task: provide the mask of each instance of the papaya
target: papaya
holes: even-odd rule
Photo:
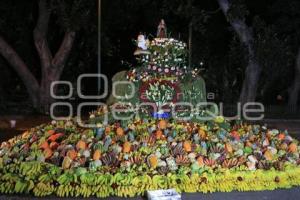
[[[76,145],[76,148],[79,149],[84,149],[82,150],[86,149],[87,145],[83,140],[79,140]]]
[[[183,146],[185,151],[187,152],[191,152],[192,148],[191,147],[191,142],[189,141],[184,141]]]
[[[99,160],[101,157],[101,152],[98,148],[97,151],[96,149],[93,155],[93,160],[96,161],[94,160]]]

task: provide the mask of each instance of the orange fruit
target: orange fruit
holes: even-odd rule
[[[280,133],[279,135],[278,133],[278,139],[280,140],[284,140],[285,138],[285,134],[284,133]]]
[[[125,153],[129,153],[131,150],[131,143],[127,141],[125,143],[124,141],[123,148],[123,152]]]
[[[76,148],[79,149],[86,149],[87,144],[83,141],[81,140],[79,140],[76,145]]]
[[[46,132],[50,135],[56,134],[54,133],[56,132],[52,129],[53,130],[49,130]]]
[[[67,153],[67,155],[70,159],[74,160],[77,156],[77,153],[73,148],[71,151],[70,149]]]
[[[183,146],[185,151],[187,152],[191,152],[191,142],[189,141],[184,141]]]
[[[97,151],[96,149],[93,155],[93,160],[99,160],[101,157],[101,152],[98,148]]]
[[[167,121],[165,120],[160,120],[158,124],[158,127],[161,129],[166,129],[167,127]]]
[[[206,138],[207,134],[206,133],[203,129],[199,129],[198,132],[198,134],[201,140],[207,139]]]
[[[204,161],[202,156],[200,156],[197,158],[197,162],[200,167],[204,166]]]
[[[119,136],[123,136],[124,134],[124,130],[120,127],[119,126],[116,130],[117,135]]]
[[[157,156],[153,155],[150,155],[148,158],[148,165],[152,168],[156,168],[158,164],[158,160]]]
[[[161,138],[163,134],[162,130],[157,130],[155,134],[156,138],[157,139],[161,139]]]
[[[45,149],[49,148],[49,145],[47,141],[44,141],[40,146],[41,149]]]
[[[43,153],[45,157],[45,159],[47,159],[51,157],[53,153],[51,149],[50,148],[46,148]]]
[[[297,145],[295,143],[291,143],[288,148],[289,152],[293,153],[297,152]]]
[[[111,130],[111,128],[107,126],[105,129],[105,134],[109,134]]]
[[[55,149],[60,145],[56,142],[52,142],[51,141],[50,146],[51,149]]]

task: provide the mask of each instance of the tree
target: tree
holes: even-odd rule
[[[245,8],[238,2],[234,4],[229,2],[228,0],[218,0],[219,5],[230,24],[238,36],[241,43],[247,48],[248,54],[248,61],[245,73],[245,78],[243,82],[242,90],[240,96],[240,102],[243,104],[250,101],[255,102],[258,85],[258,83],[261,71],[261,68],[259,64],[255,53],[254,40],[253,34],[251,28],[246,24],[245,19]]]
[[[50,94],[50,87],[52,82],[59,80],[72,48],[75,40],[76,32],[80,26],[79,19],[83,18],[88,14],[82,10],[86,11],[82,5],[82,1],[56,1],[38,0],[38,15],[36,24],[33,31],[33,41],[40,61],[41,73],[40,81],[35,77],[30,68],[12,46],[0,35],[0,54],[6,59],[9,64],[16,72],[22,80],[28,92],[30,98],[33,104],[33,107],[40,111],[45,113],[49,111],[49,107],[53,100]],[[48,41],[48,32],[50,19],[54,14],[61,21],[64,29],[64,35],[59,47],[56,51],[51,50]],[[56,89],[54,88],[54,93]]]

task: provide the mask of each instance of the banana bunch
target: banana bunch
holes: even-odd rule
[[[20,165],[19,170],[20,174],[21,174],[26,177],[32,177],[39,176],[42,171],[43,170],[42,165],[40,162],[34,161],[32,162],[22,162]]]
[[[95,176],[93,174],[89,173],[85,173],[85,174],[80,175],[80,179],[81,183],[89,185],[95,185]]]
[[[117,196],[122,197],[132,197],[136,196],[137,190],[137,188],[136,187],[127,185],[128,186],[118,186],[115,190],[114,194]]]
[[[69,183],[65,185],[61,185],[57,188],[56,193],[59,197],[64,197],[75,196],[76,192],[75,194],[75,187],[74,187],[70,184]]]
[[[8,181],[6,182],[1,182],[0,185],[0,193],[9,194],[10,194],[14,193],[15,183],[13,182]]]
[[[150,176],[146,174],[138,176],[137,176],[132,179],[131,184],[131,185],[136,187],[137,189],[137,195],[143,195],[145,192],[146,191],[153,187],[152,184],[152,180]]]
[[[35,186],[33,181],[32,180],[26,181],[22,180],[18,180],[15,185],[14,192],[19,193],[25,193],[23,192],[29,193]]]
[[[109,186],[105,185],[98,185],[94,187],[93,186],[94,194],[99,198],[104,198],[110,196],[112,193],[113,195],[113,188]]]
[[[151,189],[167,189],[169,184],[167,183],[169,182],[167,177],[163,175],[154,175],[152,178],[152,184],[153,188]]]
[[[57,178],[57,182],[61,185],[66,185],[72,182],[72,181],[76,182],[76,178],[77,176],[70,174],[72,173],[66,172],[68,173],[65,173],[61,175]]]
[[[40,183],[36,184],[33,190],[33,194],[36,196],[41,197],[46,196],[51,194],[55,191],[55,187],[49,182],[46,183],[42,182],[38,182]]]
[[[109,174],[101,174],[97,173],[95,174],[94,175],[94,181],[95,185],[101,185],[99,186],[106,185],[112,185],[114,180],[113,179],[113,175]]]
[[[86,198],[87,197],[91,197],[89,196],[94,195],[93,191],[92,186],[88,186],[87,184],[81,184],[80,187],[79,191],[78,191],[80,194],[82,196]]]
[[[1,182],[15,182],[19,180],[21,178],[16,174],[11,173],[8,173],[4,174],[4,175],[0,177]]]

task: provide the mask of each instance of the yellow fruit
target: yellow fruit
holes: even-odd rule
[[[269,161],[273,160],[273,155],[268,149],[266,152],[265,150],[264,157],[267,158],[265,159]]]
[[[67,169],[70,168],[72,162],[71,158],[70,158],[67,156],[66,156],[63,161],[62,166],[63,169]]]
[[[225,145],[225,149],[227,153],[232,153],[233,151],[232,147],[230,143],[226,143]]]

